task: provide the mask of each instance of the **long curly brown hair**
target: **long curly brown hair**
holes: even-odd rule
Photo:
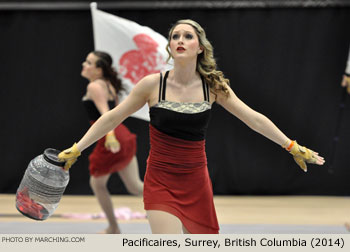
[[[190,19],[186,19],[182,20],[178,20],[171,28],[168,35],[168,44],[166,49],[169,55],[168,61],[172,56],[170,50],[170,42],[172,35],[173,31],[177,25],[182,24],[186,24],[192,26],[197,34],[200,46],[204,51],[198,55],[197,59],[197,63],[196,70],[203,76],[205,80],[209,85],[212,91],[216,94],[219,92],[223,92],[227,97],[229,94],[228,86],[230,85],[229,79],[225,78],[222,71],[217,70],[217,65],[213,55],[213,48],[211,44],[207,38],[204,29],[196,22]]]

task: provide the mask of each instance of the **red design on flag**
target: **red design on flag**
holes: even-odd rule
[[[125,78],[129,79],[134,85],[145,76],[153,73],[157,73],[161,70],[165,63],[161,55],[157,52],[158,43],[154,40],[147,34],[138,34],[133,37],[133,40],[138,48],[137,50],[131,50],[123,54],[119,62],[119,71],[121,75]]]

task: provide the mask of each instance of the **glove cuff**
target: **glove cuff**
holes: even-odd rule
[[[288,142],[291,140],[287,140],[282,146],[282,148],[283,148],[289,152],[290,152],[292,148],[296,142],[295,140],[292,140],[288,146]]]
[[[111,131],[107,133],[106,136],[110,136],[113,135],[114,136],[115,135],[114,131]]]
[[[80,156],[81,154],[81,153],[77,147],[77,145],[75,142],[72,147],[72,151],[78,155],[76,156]]]

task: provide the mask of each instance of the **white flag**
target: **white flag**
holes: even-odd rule
[[[118,71],[119,77],[122,81],[125,91],[118,95],[120,103],[130,92],[136,83],[144,77],[144,76],[166,70],[170,67],[166,62],[168,55],[165,48],[168,42],[166,38],[148,27],[140,25],[132,21],[98,10],[96,3],[90,3],[92,17],[94,40],[95,50],[105,51],[111,55],[113,59],[113,65]],[[149,121],[149,109],[147,103],[145,106],[131,116],[148,121]]]

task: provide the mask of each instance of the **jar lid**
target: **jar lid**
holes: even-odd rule
[[[45,150],[43,156],[46,161],[52,164],[62,167],[65,165],[65,162],[63,162],[58,159],[58,155],[61,151],[52,148],[48,148],[46,149]]]

